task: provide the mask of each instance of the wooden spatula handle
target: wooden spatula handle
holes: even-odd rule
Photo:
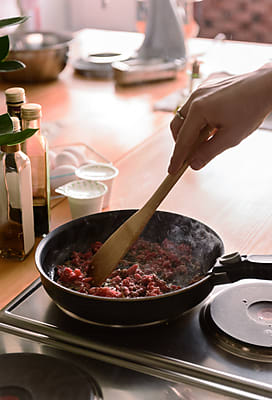
[[[167,195],[189,166],[189,162],[185,161],[179,171],[174,175],[167,175],[164,180],[151,197],[142,208],[142,209],[138,211],[147,212],[153,214],[154,212]],[[201,143],[208,139],[208,138],[212,133],[210,128],[207,125],[201,132],[199,137],[192,150],[188,158],[189,160],[192,153],[193,154],[195,150],[199,145]]]
[[[168,175],[154,193],[144,206],[135,213],[128,219],[110,236],[93,257],[92,264],[94,268],[92,274],[94,282],[97,285],[101,284],[111,273],[119,262],[125,255],[134,242],[137,240],[153,214],[172,188],[180,178],[188,167],[189,163],[186,161],[176,175]],[[192,152],[199,144],[200,141],[203,141],[209,137],[210,131],[208,127],[201,132],[201,135],[199,140],[195,145]]]
[[[157,209],[157,208],[161,203],[173,187],[183,174],[186,170],[188,167],[188,162],[185,162],[177,174],[173,175],[168,174],[164,180],[153,194],[151,197],[142,208],[141,210],[148,209],[152,212],[152,211]]]

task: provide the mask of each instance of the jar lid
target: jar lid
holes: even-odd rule
[[[75,172],[76,176],[80,178],[80,179],[84,179],[88,181],[107,181],[114,178],[118,175],[119,172],[117,168],[112,165],[107,163],[103,163],[95,162],[96,163],[91,163],[85,164],[78,168]]]
[[[13,87],[5,90],[6,102],[9,103],[20,103],[25,101],[25,92],[24,88],[18,87]]]
[[[40,118],[42,114],[41,112],[41,108],[42,108],[40,104],[32,103],[27,103],[22,105],[21,110],[22,119],[27,120],[31,120],[35,119]]]

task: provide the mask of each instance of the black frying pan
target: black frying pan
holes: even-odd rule
[[[42,283],[48,294],[61,309],[70,315],[99,325],[114,326],[143,326],[158,323],[176,318],[183,313],[198,304],[207,297],[216,284],[232,282],[245,278],[272,279],[272,265],[266,260],[254,259],[250,261],[250,257],[241,257],[238,261],[231,259],[229,263],[228,257],[221,258],[224,249],[222,240],[213,230],[204,224],[188,217],[168,212],[158,211],[154,214],[141,236],[143,239],[155,242],[161,242],[166,238],[177,243],[184,242],[189,243],[193,250],[193,254],[201,264],[204,276],[201,280],[185,288],[169,293],[153,297],[135,298],[105,298],[80,293],[64,287],[54,281],[55,267],[68,259],[73,250],[85,252],[92,242],[99,241],[103,242],[128,218],[137,210],[122,210],[99,213],[91,215],[74,220],[59,227],[47,235],[38,245],[35,256],[36,265],[39,271]],[[220,260],[225,260],[222,264]]]

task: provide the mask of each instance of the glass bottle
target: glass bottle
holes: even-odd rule
[[[197,60],[194,60],[194,61],[191,68],[189,84],[189,94],[190,94],[195,90],[196,90],[201,83],[200,64],[201,63]]]
[[[14,145],[2,145],[0,153],[0,256],[4,258],[17,258],[22,261],[31,250],[35,243],[33,211],[32,194],[31,167],[29,158],[22,152],[20,144]],[[12,117],[14,133],[20,130],[20,123],[18,117]]]
[[[50,184],[49,177],[48,154],[48,147],[46,138],[41,134],[41,116],[42,109],[41,105],[33,103],[27,103],[22,106],[21,110],[22,120],[22,128],[25,129],[29,128],[38,129],[38,131],[24,142],[23,151],[27,154],[30,159],[32,172],[32,184],[33,200],[34,218],[35,236],[39,237],[49,232],[50,208]]]
[[[25,92],[24,88],[18,87],[12,87],[5,90],[6,103],[7,107],[7,112],[8,112],[10,116],[14,116],[18,118],[21,122],[21,108],[22,106],[25,102]]]

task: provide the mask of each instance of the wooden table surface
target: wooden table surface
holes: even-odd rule
[[[112,79],[98,80],[83,77],[74,73],[72,67],[69,63],[56,81],[42,84],[28,85],[24,84],[28,101],[40,103],[43,109],[43,122],[47,129],[47,135],[50,147],[77,142],[88,144],[116,165],[119,169],[119,174],[114,183],[111,196],[110,209],[140,208],[151,195],[167,174],[167,168],[173,147],[169,124],[172,118],[172,112],[153,111],[154,103],[165,96],[178,90],[186,85],[187,75],[185,70],[179,73],[177,79],[127,87],[118,87]],[[196,172],[189,169],[175,186],[161,205],[160,209],[183,214],[204,222],[216,231],[221,237],[225,245],[226,252],[238,251],[243,254],[255,253],[262,254],[272,254],[272,245],[270,239],[272,232],[272,131],[259,129],[237,147],[225,152],[207,165],[203,170]],[[272,46],[250,43],[228,42],[221,44],[205,39],[191,39],[187,45],[189,55],[201,54],[204,61],[202,71],[206,74],[219,71],[238,73],[255,69],[269,59]],[[38,276],[34,261],[35,247],[23,262],[0,259],[0,309],[9,302]],[[142,35],[133,33],[86,30],[79,33],[76,38],[76,43],[71,57],[77,55],[76,51],[84,52],[133,50],[139,47],[143,39]],[[51,217],[51,230],[72,219],[67,200],[56,200],[52,202]],[[0,82],[0,113],[6,112],[4,94],[4,89],[15,85],[5,82]]]

